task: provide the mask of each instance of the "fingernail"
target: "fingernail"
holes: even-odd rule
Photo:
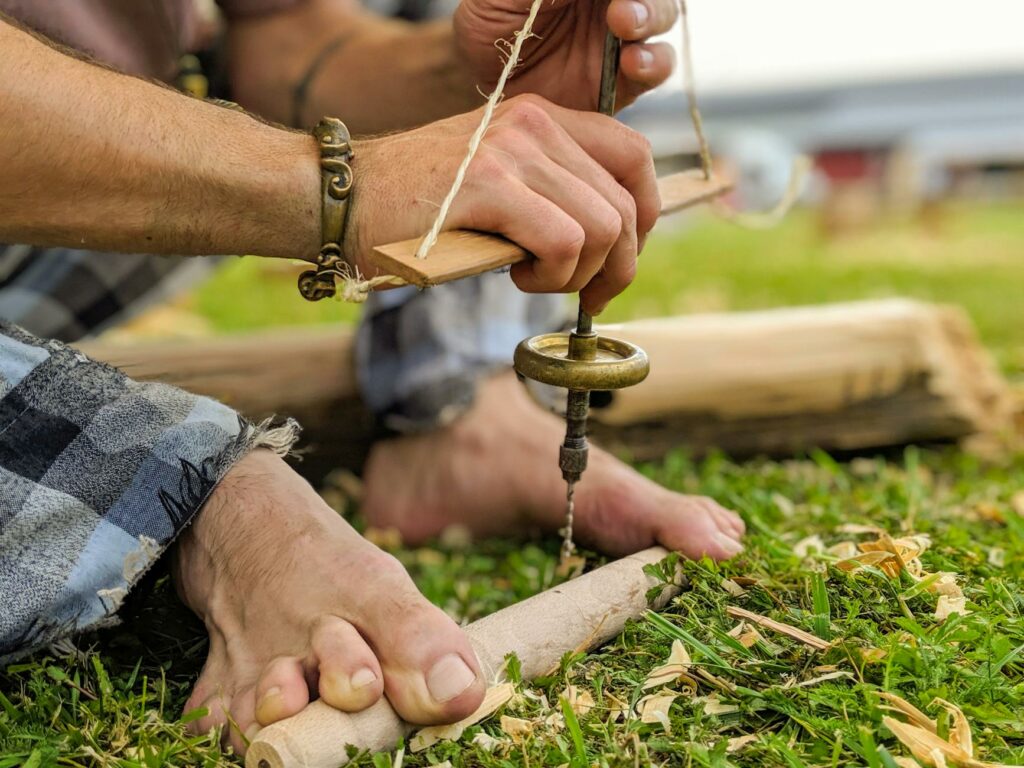
[[[643,3],[637,2],[631,3],[634,20],[634,26],[636,30],[641,30],[646,24],[649,18],[649,10]]]
[[[351,678],[351,684],[352,688],[357,689],[368,686],[376,681],[377,677],[373,670],[367,667],[364,667],[355,672]]]
[[[426,679],[428,690],[436,702],[443,703],[453,699],[465,691],[475,682],[476,676],[458,654],[449,654],[438,661],[429,672]]]
[[[645,70],[650,69],[654,62],[654,55],[651,51],[644,49],[638,50],[639,67]]]

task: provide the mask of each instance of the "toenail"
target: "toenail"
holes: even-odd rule
[[[275,686],[268,689],[259,700],[256,709],[258,719],[264,721],[274,717],[282,699],[282,691],[280,687]],[[265,710],[271,706],[275,711],[270,713]]]
[[[357,689],[365,687],[375,682],[378,676],[369,667],[363,667],[354,673],[351,678],[351,684],[352,688]]]
[[[724,533],[718,531],[715,535],[716,540],[724,550],[728,553],[730,557],[743,551],[743,545],[738,541]]]
[[[426,679],[428,690],[436,702],[442,703],[452,700],[468,689],[476,681],[476,675],[458,654],[449,654],[438,661],[429,672]]]

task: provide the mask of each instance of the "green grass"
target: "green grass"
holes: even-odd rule
[[[638,751],[640,764],[759,767],[886,765],[885,756],[907,754],[884,728],[874,691],[893,690],[934,716],[931,701],[938,696],[961,705],[973,725],[979,752],[985,759],[1012,764],[1024,762],[1024,519],[1011,505],[1012,494],[1024,487],[1024,455],[994,466],[954,452],[936,453],[911,449],[902,460],[864,459],[841,465],[821,454],[804,460],[735,464],[718,455],[695,464],[679,453],[644,471],[680,491],[710,494],[742,511],[751,530],[746,553],[729,564],[685,563],[690,586],[662,615],[663,621],[641,620],[597,653],[567,657],[559,672],[528,687],[547,699],[520,697],[504,713],[536,721],[537,727],[523,743],[511,744],[494,718],[468,730],[459,743],[443,742],[404,763],[424,767],[448,759],[456,766],[633,765]],[[202,630],[176,606],[166,585],[136,608],[128,626],[88,639],[99,648],[77,658],[40,655],[0,676],[0,766],[43,765],[191,766],[232,764],[207,737],[188,736],[176,717],[203,657]],[[428,597],[456,616],[473,619],[556,583],[557,541],[517,544],[495,541],[468,548],[433,547],[398,552]],[[923,558],[927,570],[958,573],[972,613],[941,623],[932,618],[935,596],[875,570],[849,575],[822,556],[799,557],[792,549],[799,540],[817,532],[828,545],[849,537],[836,531],[845,522],[873,523],[896,533],[912,515],[916,532],[930,534],[935,542]],[[717,690],[701,679],[696,697],[680,695],[669,710],[671,734],[657,724],[608,719],[609,694],[632,705],[648,672],[666,657],[673,637],[681,638],[698,666],[721,681],[720,701],[740,709],[720,716],[704,714],[704,697]],[[762,629],[766,642],[746,649],[727,634],[736,624],[724,610],[737,605],[832,639],[834,647],[821,653]],[[598,706],[572,723],[558,701],[568,683],[591,692]],[[726,576],[757,579],[743,597],[733,597],[720,586]],[[482,729],[506,745],[495,754],[469,742]],[[736,754],[725,754],[728,739],[756,733],[757,739]],[[820,676],[825,668],[849,675],[805,687],[798,684]],[[543,724],[560,712],[565,728]],[[876,661],[862,652],[878,648],[886,654]],[[380,765],[367,756],[357,765]]]
[[[958,703],[972,723],[980,757],[996,762],[1024,763],[1024,517],[1012,500],[1024,487],[1024,454],[989,464],[953,450],[938,452],[910,449],[904,455],[837,463],[823,453],[789,461],[734,463],[717,454],[697,463],[680,453],[642,469],[670,488],[712,496],[743,513],[750,532],[745,553],[729,564],[685,563],[690,587],[660,615],[631,624],[620,637],[596,653],[566,657],[559,672],[526,687],[542,696],[516,697],[504,713],[537,723],[531,734],[516,744],[504,737],[497,716],[469,729],[458,743],[441,742],[423,754],[405,757],[406,766],[426,766],[449,760],[456,766],[634,766],[886,766],[906,751],[883,726],[875,691],[895,691],[936,718],[935,697]],[[612,320],[681,312],[765,307],[901,294],[964,305],[1010,375],[1024,374],[1024,218],[1010,206],[956,210],[941,238],[903,222],[838,242],[819,238],[812,217],[801,213],[770,233],[751,233],[711,219],[691,219],[653,238],[636,285],[608,310]],[[238,762],[220,751],[213,736],[189,736],[178,714],[206,654],[203,628],[177,603],[165,577],[153,574],[154,586],[131,604],[125,626],[82,638],[76,654],[39,654],[0,673],[0,766],[228,766]],[[470,621],[556,583],[557,541],[487,541],[467,548],[435,546],[397,552],[427,596],[453,615]],[[927,570],[957,572],[972,613],[939,623],[932,616],[936,596],[876,569],[848,574],[825,557],[795,555],[796,542],[817,533],[828,545],[847,538],[838,527],[851,522],[873,523],[899,534],[907,524],[935,542],[922,558]],[[244,330],[268,325],[353,321],[355,309],[334,303],[308,305],[296,299],[292,271],[237,259],[194,297],[194,306],[218,330]],[[681,639],[702,672],[695,696],[679,695],[668,712],[670,728],[609,716],[611,697],[635,705],[647,673],[667,656],[673,638]],[[727,634],[737,624],[724,610],[736,605],[801,628],[833,643],[828,651],[816,651],[764,629],[764,641],[747,648]],[[569,684],[590,692],[598,706],[583,715],[566,708],[559,698]],[[721,703],[739,708],[722,715],[705,714],[706,697],[717,690]],[[723,578],[756,579],[739,598],[722,589]],[[494,753],[470,742],[481,730],[502,742]],[[729,739],[749,734],[756,738],[739,752],[728,752]],[[390,756],[364,757],[357,765],[390,766]],[[801,687],[825,670],[847,675]],[[940,733],[950,724],[939,716]]]

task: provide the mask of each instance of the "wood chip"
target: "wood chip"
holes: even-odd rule
[[[938,734],[937,723],[911,704],[895,694],[885,692],[878,695],[888,704],[881,707],[906,717],[909,722],[904,722],[890,715],[883,716],[882,722],[911,753],[922,764],[936,768],[951,766],[958,768],[1012,768],[982,761],[975,755],[970,725],[961,709],[954,704],[942,699],[937,699],[933,702],[946,709],[952,717],[953,725],[945,741]],[[901,766],[907,763],[898,761]]]
[[[606,704],[609,715],[609,723],[613,723],[629,711],[629,707],[628,703],[610,693],[605,693]]]
[[[583,573],[586,565],[586,558],[578,555],[571,555],[560,560],[555,570],[555,574],[560,578],[567,579],[575,578]]]
[[[718,695],[713,693],[706,698],[703,711],[707,715],[715,716],[734,713],[740,711],[740,707],[736,705],[722,703]]]
[[[810,687],[826,681],[843,678],[852,678],[853,676],[849,671],[838,670],[821,675],[811,679],[796,683],[791,686],[783,686],[796,688],[803,687]]]
[[[675,692],[663,692],[646,696],[640,699],[636,707],[642,723],[660,723],[667,733],[671,734],[671,728],[668,713],[672,703],[677,697]]]
[[[502,715],[499,722],[502,731],[509,736],[514,743],[520,744],[532,734],[535,728],[535,724],[533,721],[520,718]]]
[[[652,670],[643,685],[641,690],[646,690],[676,683],[692,667],[692,660],[683,643],[677,639],[672,642],[670,653],[665,662]]]
[[[817,650],[825,650],[832,646],[829,642],[798,628],[746,610],[735,606],[730,606],[726,608],[727,615],[735,619],[743,619],[751,623],[757,624],[765,628],[787,636]]]
[[[595,707],[595,701],[590,691],[585,689],[581,691],[574,685],[568,685],[562,695],[567,702],[574,713],[581,717],[586,715]]]
[[[422,729],[415,734],[410,742],[410,748],[412,752],[419,752],[443,740],[456,740],[460,738],[465,729],[483,720],[492,714],[511,699],[514,693],[514,687],[512,683],[504,683],[488,689],[479,708],[466,718],[450,725],[430,726]]]
[[[731,579],[722,579],[721,584],[722,588],[729,594],[734,597],[742,597],[746,595],[746,591],[737,583]]]
[[[730,738],[727,743],[726,749],[726,753],[732,754],[740,751],[749,745],[758,741],[759,734],[747,734],[738,737]]]
[[[826,547],[820,535],[814,534],[803,539],[796,543],[793,548],[794,554],[800,557],[806,557],[813,552],[821,553],[826,551]]]

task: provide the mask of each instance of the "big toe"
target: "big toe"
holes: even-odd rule
[[[384,690],[395,710],[410,723],[427,724],[454,722],[471,714],[483,700],[485,686],[476,655],[466,636],[453,620],[422,597],[403,568],[391,556],[382,555],[373,578],[380,587],[360,606],[358,626],[373,648],[383,672]]]

